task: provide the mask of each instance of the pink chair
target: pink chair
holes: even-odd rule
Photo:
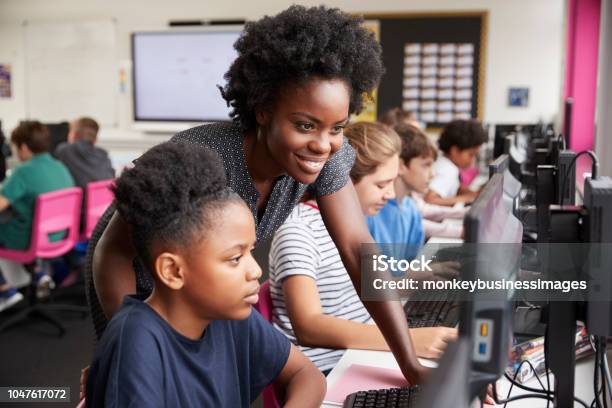
[[[273,307],[270,292],[269,282],[267,279],[261,286],[259,294],[259,301],[255,306],[256,309],[268,322],[272,322],[272,311]],[[264,390],[262,394],[264,408],[280,408],[281,406],[275,392],[274,384],[269,384]]]
[[[81,241],[89,240],[96,225],[101,216],[112,202],[114,198],[114,194],[110,189],[115,180],[113,179],[108,179],[99,181],[93,182],[87,184],[85,202],[85,220],[83,233],[80,240]]]
[[[47,259],[61,256],[69,252],[78,241],[80,221],[80,212],[82,196],[82,190],[76,186],[39,195],[36,201],[29,249],[24,250],[0,249],[0,258],[6,259],[25,264],[28,271],[33,272],[32,263],[38,258]],[[35,285],[33,281],[30,288],[30,305],[0,325],[0,332],[14,325],[25,321],[31,316],[37,316],[47,321],[59,329],[61,335],[65,334],[65,329],[61,323],[47,311],[69,311],[87,314],[88,308],[71,305],[48,304],[44,308],[36,302]],[[49,234],[67,230],[63,239],[53,242],[49,241]]]

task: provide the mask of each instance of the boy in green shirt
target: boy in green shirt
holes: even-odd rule
[[[0,247],[13,249],[24,250],[29,246],[36,199],[41,194],[74,186],[74,180],[65,166],[60,162],[52,158],[49,151],[51,145],[47,128],[38,121],[27,121],[22,123],[12,132],[11,141],[16,146],[18,157],[22,162],[0,186],[0,212],[5,214],[10,211],[11,217],[2,217],[4,222],[0,222]],[[12,306],[22,299],[22,295],[9,285],[0,271],[0,311]],[[42,272],[37,272],[33,278],[39,286],[54,287],[50,277]],[[52,235],[51,239],[61,237]]]

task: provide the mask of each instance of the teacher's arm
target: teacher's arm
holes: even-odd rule
[[[318,197],[317,201],[326,227],[339,251],[343,263],[359,295],[361,291],[360,244],[374,242],[367,228],[361,208],[352,182],[349,180],[345,186],[335,193]],[[418,362],[409,332],[406,317],[399,301],[365,301],[364,305],[378,326],[395,357],[406,379],[412,384],[418,384],[422,381],[428,370]]]
[[[132,240],[129,226],[116,210],[95,248],[92,267],[95,289],[105,315],[109,320],[120,307],[125,295],[136,293],[136,282],[132,262],[136,255]]]

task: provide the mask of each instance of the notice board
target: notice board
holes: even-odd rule
[[[420,121],[425,122],[428,127],[440,127],[456,118],[482,118],[483,111],[485,51],[486,47],[488,13],[484,11],[459,13],[385,14],[365,14],[366,23],[377,25],[379,39],[383,49],[383,61],[386,72],[376,93],[376,111],[381,114],[392,108],[401,107],[414,113]]]

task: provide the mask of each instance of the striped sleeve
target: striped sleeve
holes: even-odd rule
[[[270,263],[270,270],[274,272],[276,281],[280,283],[287,277],[297,275],[306,275],[316,280],[317,271],[319,267],[321,257],[313,231],[308,224],[301,222],[298,218],[282,225],[277,231],[272,242],[269,259]]]

